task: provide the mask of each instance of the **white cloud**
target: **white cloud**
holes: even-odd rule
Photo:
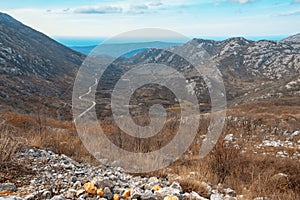
[[[161,6],[163,5],[163,3],[159,1],[160,2],[153,2],[149,3],[149,6],[154,6],[152,7]]]
[[[214,6],[218,6],[222,3],[229,3],[242,4],[246,4],[251,3],[259,0],[217,0],[213,2]]]
[[[78,7],[76,8],[71,8],[71,9],[67,11],[70,12],[82,14],[111,14],[115,13],[115,14],[119,13],[130,14],[144,14],[149,13],[147,14],[162,12],[166,10],[174,9],[179,7],[188,6],[194,5],[195,3],[190,0],[185,1],[183,0],[165,0],[162,4],[162,1],[158,0],[149,1],[143,0],[139,1],[139,2],[131,0],[127,0],[126,2],[124,1],[116,1],[111,3],[105,2],[98,3],[94,5]]]
[[[236,17],[235,8],[225,16],[226,13],[219,13],[218,9],[206,12],[206,7],[201,5],[212,5],[213,2],[218,2],[222,5],[227,3],[241,5],[237,7],[244,7],[248,3],[260,1],[258,0],[205,0],[200,3],[190,0],[146,0],[137,1],[129,0],[124,1],[119,0],[113,2],[103,1],[99,3],[82,6],[74,7],[67,5],[63,7],[20,9],[1,10],[10,14],[31,27],[52,36],[91,36],[95,37],[100,36],[108,37],[118,33],[140,28],[151,27],[160,27],[180,32],[187,35],[199,36],[200,35],[214,36],[227,35],[285,35],[296,32],[298,27],[294,25],[299,22],[299,17],[279,17],[275,19],[269,16],[270,12],[279,13],[279,16],[288,16],[300,14],[300,10],[295,7],[293,10],[283,9],[279,9],[281,5],[277,5],[276,9],[266,9],[268,13],[263,12],[260,16],[253,12],[253,16],[242,16]],[[86,14],[77,14],[80,13],[94,13],[94,15]],[[292,0],[286,3],[288,7]],[[179,15],[178,11],[184,11]],[[246,7],[241,9],[246,11]]]
[[[250,3],[256,1],[254,0],[231,0],[231,2],[242,4],[245,4]]]
[[[300,10],[296,10],[298,11],[291,11],[283,13],[275,14],[271,16],[275,17],[282,17],[291,16],[295,16],[300,15]]]
[[[86,14],[106,14],[117,13],[121,13],[123,9],[121,7],[111,6],[91,6],[89,7],[83,7],[74,9],[73,13]]]
[[[143,14],[150,8],[145,4],[139,4],[135,5],[131,5],[128,10],[128,13],[139,14]]]
[[[93,5],[79,7],[68,10],[68,12],[78,13],[83,14],[107,14],[120,13],[137,14],[141,14],[157,12],[159,10],[163,8],[173,6],[181,2],[180,0],[176,1],[173,1],[172,4],[163,4],[160,0],[158,1],[139,1],[139,4],[138,2],[129,0],[125,2],[123,1],[116,1],[111,3],[103,2],[98,3]]]

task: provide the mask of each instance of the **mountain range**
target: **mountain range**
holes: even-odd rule
[[[15,111],[25,113],[31,113],[41,109],[53,117],[65,119],[70,119],[71,98],[73,84],[78,70],[86,56],[78,51],[86,53],[91,49],[79,49],[75,51],[59,43],[47,36],[25,25],[6,14],[0,12],[0,111]],[[171,48],[177,51],[185,51],[191,45],[197,44],[207,51],[222,74],[225,86],[228,103],[230,107],[247,103],[277,99],[293,99],[290,101],[299,105],[300,89],[300,33],[277,42],[268,40],[253,41],[240,37],[232,38],[221,41],[194,39],[182,45],[157,42],[162,48]],[[106,74],[106,79],[110,80],[112,84],[105,89],[110,90],[117,79],[125,72],[141,63],[150,63],[154,61],[161,63],[171,63],[175,69],[179,70],[187,63],[159,49],[142,49],[115,60]],[[195,82],[195,92],[204,103],[209,104],[209,97],[202,94],[208,88],[195,75],[189,74],[187,78],[190,82]],[[171,95],[166,93],[159,96],[164,103]],[[101,94],[101,88],[98,87],[98,93]],[[119,48],[126,48],[126,43]],[[114,45],[106,48],[117,48]],[[98,110],[103,108],[98,106]]]
[[[182,45],[171,47],[172,52],[187,52],[195,46],[203,48],[210,56],[221,73],[225,87],[228,106],[231,107],[256,102],[271,101],[281,99],[299,105],[300,89],[300,41],[297,39],[299,35],[295,35],[278,42],[266,40],[254,41],[247,40],[241,37],[233,38],[221,41],[194,39]],[[159,49],[149,49],[129,58],[120,58],[115,60],[103,76],[109,77],[110,84],[103,88],[98,88],[98,103],[96,107],[99,113],[105,110],[109,113],[111,96],[109,95],[117,82],[125,72],[130,70],[137,66],[150,63],[156,63],[170,65],[178,71],[186,74],[185,78],[194,89],[199,101],[200,109],[206,111],[210,109],[210,98],[207,87],[202,77],[192,72],[192,66],[183,59],[175,56],[166,49],[166,51]],[[160,103],[171,107],[174,103],[174,95],[169,92],[167,88],[163,88],[156,86],[155,92],[147,86],[136,92],[136,101],[131,102],[136,106],[143,104],[148,107],[156,103]],[[139,95],[144,97],[144,102],[139,101]],[[192,53],[197,55],[197,52]]]
[[[107,43],[102,44],[97,47],[96,45],[90,46],[71,46],[70,48],[74,50],[82,53],[86,55],[93,54],[98,54],[96,55],[103,54],[112,57],[117,57],[120,53],[125,52],[129,52],[124,55],[124,57],[130,57],[135,54],[143,52],[146,49],[143,47],[147,46],[149,48],[166,48],[168,47],[181,45],[181,43],[162,42],[160,41],[154,41],[152,42],[148,42],[128,43]],[[131,49],[135,49],[134,51],[130,51]]]

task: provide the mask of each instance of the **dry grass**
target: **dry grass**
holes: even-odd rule
[[[34,147],[44,149],[48,149],[54,151],[55,153],[68,155],[79,161],[84,162],[98,163],[94,157],[86,150],[77,134],[76,130],[72,122],[62,122],[51,119],[45,117],[41,117],[41,119],[37,119],[36,116],[21,116],[10,113],[5,113],[0,116],[0,119],[7,121],[1,127],[0,131],[1,131],[0,139],[4,138],[3,139],[7,145],[2,147],[5,151],[1,149],[1,153],[7,152],[5,153],[9,155],[8,157],[12,157],[13,153],[21,144],[26,145],[30,147]]]
[[[300,164],[299,160],[285,159],[272,156],[252,154],[253,145],[256,144],[264,138],[260,131],[262,128],[266,131],[262,134],[270,134],[273,127],[280,127],[282,131],[286,129],[290,130],[299,129],[299,112],[286,105],[280,108],[274,106],[279,106],[274,103],[272,110],[268,110],[264,104],[257,107],[249,105],[229,110],[228,114],[238,118],[237,122],[232,119],[228,120],[223,132],[223,138],[227,133],[232,133],[236,136],[240,136],[240,141],[236,143],[242,148],[248,147],[249,151],[244,152],[226,143],[221,139],[210,154],[202,160],[197,158],[198,153],[201,143],[195,142],[182,157],[166,169],[142,175],[152,175],[166,177],[167,175],[174,174],[174,179],[180,182],[185,191],[195,191],[203,196],[208,197],[207,187],[203,182],[210,183],[217,186],[220,182],[225,187],[229,187],[235,190],[238,194],[242,194],[247,199],[252,199],[256,197],[267,197],[271,199],[300,199]],[[43,117],[37,120],[36,116],[19,116],[7,113],[0,116],[6,119],[5,137],[2,130],[1,137],[9,138],[8,144],[14,144],[5,147],[7,152],[13,152],[15,145],[15,137],[25,137],[28,145],[40,148],[47,148],[52,150],[57,153],[62,153],[72,157],[79,161],[97,163],[83,145],[76,132],[74,125],[70,122],[63,122]],[[134,152],[149,152],[157,149],[163,146],[173,138],[178,126],[176,122],[170,121],[164,128],[158,137],[152,137],[149,139],[142,139],[138,141],[133,137],[128,136],[112,123],[111,120],[107,119],[102,122],[102,127],[108,138],[121,148]],[[206,131],[209,120],[209,115],[207,115],[202,120],[197,137],[195,141],[201,141],[201,137]],[[286,174],[286,177],[278,175],[279,173]],[[150,164],[152,161],[145,161],[145,164]],[[273,151],[279,150],[274,148]],[[181,178],[176,179],[179,175]]]
[[[22,186],[20,184],[20,180],[23,179],[22,183],[28,184],[29,180],[25,178],[24,179],[25,176],[34,173],[22,164],[18,163],[18,161],[15,157],[15,153],[26,144],[26,139],[22,137],[17,136],[15,128],[5,123],[6,121],[2,118],[0,118],[0,174],[0,183],[5,182],[8,180],[14,183],[18,186]]]
[[[14,137],[13,133],[12,135],[9,128],[5,125],[4,120],[3,120],[0,125],[0,163],[5,163],[10,162],[13,160],[15,152],[24,144],[24,139],[19,137]]]
[[[300,162],[297,160],[276,158],[271,156],[254,155],[247,153],[243,153],[231,147],[227,147],[223,143],[219,142],[209,156],[203,159],[191,159],[176,161],[171,167],[173,173],[182,177],[179,181],[182,185],[184,189],[188,191],[192,190],[204,195],[207,193],[201,181],[207,181],[215,185],[221,183],[225,188],[228,187],[233,188],[238,194],[242,194],[248,199],[252,199],[256,197],[268,197],[272,199],[300,199]],[[197,175],[195,175],[191,178],[190,172]],[[287,175],[286,177],[279,174],[281,173]]]
[[[0,163],[8,162],[11,161],[15,152],[19,146],[20,143],[14,139],[6,133],[2,133],[0,136]]]

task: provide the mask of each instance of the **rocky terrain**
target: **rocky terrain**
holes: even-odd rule
[[[113,163],[96,167],[88,164],[79,163],[64,155],[58,155],[48,150],[31,149],[27,149],[17,153],[16,158],[21,165],[26,164],[27,171],[22,173],[21,170],[12,182],[0,183],[0,200],[19,200],[50,199],[54,200],[75,199],[112,199],[116,200],[123,199],[132,199],[153,200],[157,199],[174,200],[183,199],[206,200],[207,198],[201,196],[195,192],[185,192],[177,181],[170,181],[175,178],[170,174],[169,177],[163,178],[144,176],[136,176],[125,173],[123,169],[114,165]],[[203,181],[202,185],[206,188],[207,192],[206,196],[212,200],[226,199],[231,200],[238,199],[242,199],[242,196],[236,196],[236,192],[229,188],[223,188],[220,186],[215,187]],[[5,178],[5,173],[1,172],[0,175]]]
[[[286,43],[291,43],[291,44],[295,43],[299,43],[300,39],[300,34],[295,34],[297,35],[293,35],[282,40],[279,42]]]
[[[299,34],[278,42],[265,40],[251,41],[244,38],[232,38],[222,41],[194,39],[185,44],[164,50],[152,49],[137,52],[132,56],[118,58],[109,67],[97,88],[96,105],[97,114],[104,117],[103,129],[113,142],[121,147],[135,150],[136,138],[125,138],[119,129],[110,124],[110,94],[120,76],[135,66],[152,62],[170,65],[186,76],[189,91],[194,92],[198,97],[200,108],[204,117],[195,142],[175,164],[166,169],[166,175],[128,174],[114,162],[110,163],[106,160],[102,160],[103,165],[81,162],[90,156],[77,134],[70,115],[72,87],[77,70],[86,56],[67,48],[48,37],[24,25],[6,14],[0,13],[0,150],[0,199],[115,199],[162,199],[166,200],[189,199],[203,200],[208,199],[218,200],[225,199],[252,199],[263,200],[267,195],[271,199],[297,199],[300,194],[299,164],[300,152],[300,78],[300,45]],[[212,151],[206,160],[199,160],[197,156],[200,143],[204,137],[210,117],[210,101],[207,87],[202,78],[195,74],[190,63],[183,59],[170,53],[170,49],[178,52],[190,50],[191,46],[201,47],[207,51],[221,72],[225,86],[228,103],[226,122],[221,139],[222,145]],[[151,87],[146,86],[136,91],[131,101],[133,106],[144,108],[143,112],[147,113],[150,104],[159,103],[175,111],[178,106],[178,102],[173,93],[160,86]],[[156,137],[139,141],[138,151],[150,151],[167,143],[176,133],[176,124],[172,122],[166,126],[166,131]],[[112,61],[110,56],[95,57],[106,62]],[[20,143],[27,147],[12,154]],[[10,152],[13,159],[3,159]],[[91,86],[99,82],[92,79]],[[78,94],[82,96],[90,94],[90,90],[85,94]],[[41,111],[45,112],[43,116],[39,115]],[[12,110],[16,113],[5,113]]]
[[[300,156],[300,141],[299,124],[295,124],[284,117],[279,118],[267,117],[263,119],[249,115],[243,115],[243,110],[237,110],[229,113],[226,120],[227,124],[224,130],[224,139],[220,138],[226,146],[232,147],[228,154],[227,149],[221,149],[219,154],[212,153],[207,160],[197,159],[198,148],[189,150],[186,154],[173,165],[165,169],[164,176],[158,172],[150,174],[127,174],[122,168],[118,167],[118,160],[111,163],[102,159],[100,164],[85,164],[74,160],[63,154],[57,154],[50,150],[65,152],[72,156],[77,155],[77,160],[89,155],[82,152],[84,147],[74,141],[78,140],[75,135],[70,135],[65,127],[57,130],[44,130],[46,135],[41,139],[50,147],[44,146],[44,150],[25,147],[13,154],[12,161],[5,163],[0,163],[0,199],[106,199],[163,199],[167,200],[186,199],[197,199],[201,200],[210,199],[216,200],[253,199],[275,199],[277,193],[273,195],[266,193],[255,192],[249,197],[246,192],[237,191],[235,187],[228,186],[236,182],[240,183],[243,178],[248,178],[254,176],[254,186],[258,188],[263,187],[267,190],[286,191],[294,190],[296,194],[300,185],[298,174],[300,170],[299,160]],[[230,184],[219,179],[216,183],[211,177],[206,179],[207,174],[230,176],[226,171],[227,169],[232,175],[241,173],[242,179],[234,177],[234,182]],[[11,129],[10,125],[3,120],[0,126],[2,134]],[[259,181],[260,176],[266,176],[266,185],[262,185]],[[255,161],[256,157],[262,159],[262,163]],[[0,139],[0,149],[3,142],[3,135]],[[281,125],[272,123],[281,120]],[[21,142],[20,135],[15,141]],[[218,158],[210,161],[210,156]],[[21,130],[11,133],[17,135]],[[32,139],[28,136],[28,145]],[[294,200],[296,195],[289,198]],[[281,196],[277,199],[286,198]],[[53,139],[57,140],[54,144]],[[214,170],[209,171],[210,167]],[[235,114],[237,111],[240,115]],[[222,158],[223,152],[225,156]]]
[[[0,64],[1,88],[0,97],[1,105],[0,110],[16,110],[27,113],[42,106],[46,106],[50,111],[51,115],[59,118],[64,117],[71,118],[67,113],[70,109],[71,95],[73,83],[76,73],[85,56],[70,49],[58,43],[41,33],[26,26],[9,16],[2,13],[0,17]],[[300,47],[299,34],[282,40],[278,42],[266,40],[253,41],[242,38],[232,38],[222,41],[194,39],[180,46],[170,47],[175,51],[184,51],[195,45],[206,50],[221,72],[225,86],[228,105],[232,106],[254,101],[259,101],[268,99],[292,97],[299,98],[300,82],[299,78],[300,64]],[[156,49],[149,49],[129,57],[123,57],[114,61],[105,75],[105,90],[111,90],[120,76],[130,69],[142,63],[158,63],[170,65],[181,73],[185,73],[190,85],[195,91],[204,110],[209,110],[209,96],[206,86],[201,77],[190,72],[191,68],[190,64],[176,56],[172,56],[169,52]],[[161,90],[159,97],[163,104],[174,104],[173,97],[165,90]],[[104,106],[97,108],[106,110],[110,107],[104,104],[105,99],[101,99]],[[98,89],[101,98],[108,94],[101,95],[102,87]]]
[[[177,70],[184,75],[188,82],[190,87],[194,89],[199,101],[200,109],[209,110],[210,99],[206,84],[198,73],[194,72],[191,64],[178,56],[174,56],[169,50],[173,52],[187,52],[195,46],[200,49],[203,48],[210,56],[222,74],[226,92],[227,102],[229,107],[252,102],[271,100],[282,98],[294,98],[298,99],[300,96],[300,82],[299,78],[300,70],[300,38],[296,35],[279,42],[266,40],[254,41],[248,40],[244,38],[232,38],[222,41],[218,41],[198,39],[194,39],[180,46],[172,47],[166,50],[156,49],[150,49],[141,53],[136,54],[129,58],[120,58],[115,60],[108,68],[103,75],[102,86],[105,85],[105,87],[98,88],[98,103],[97,107],[99,112],[104,110],[110,109],[109,103],[110,93],[113,89],[116,83],[124,73],[141,64],[154,63],[167,65]],[[152,90],[147,86],[137,92],[137,96],[144,94],[144,102],[134,102],[133,105],[144,104],[151,104],[151,102],[159,100],[162,105],[174,105],[174,95],[158,86],[155,94]]]
[[[82,54],[75,52],[51,39],[47,36],[25,25],[6,14],[0,12],[0,103],[1,101],[0,111],[10,111],[17,110],[18,112],[27,113],[37,110],[37,107],[46,107],[52,110],[55,117],[55,110],[60,109],[61,114],[66,111],[65,107],[66,103],[70,103],[72,87],[77,70],[84,58]]]

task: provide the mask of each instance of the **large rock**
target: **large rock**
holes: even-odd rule
[[[142,194],[141,199],[144,200],[155,200],[155,197],[153,193],[151,192],[153,191],[147,190]]]
[[[4,184],[0,184],[0,192],[16,192],[17,191],[17,187],[12,183],[2,183]]]
[[[143,192],[140,188],[136,187],[137,188],[133,188],[131,191],[131,199],[138,199],[142,197],[143,196]]]
[[[108,177],[97,177],[93,179],[93,181],[98,188],[103,188],[107,187],[111,188],[115,185],[114,184],[111,180],[110,181]]]
[[[183,200],[209,200],[201,196],[197,193],[193,191],[194,192],[189,193],[185,193],[183,196]]]
[[[65,200],[65,198],[61,195],[57,195],[53,197],[52,196],[51,200]]]
[[[176,189],[181,192],[183,191],[182,188],[178,182],[173,182],[170,186],[170,188]]]
[[[167,196],[180,196],[180,192],[182,192],[178,189],[173,188],[169,187],[164,187],[166,188],[161,188],[161,189],[154,192],[155,197],[159,199],[163,199]]]
[[[108,199],[112,199],[113,195],[113,194],[110,189],[109,187],[105,187],[103,191],[103,197]]]
[[[0,196],[0,200],[25,200],[23,199],[18,197],[6,196]]]
[[[222,194],[214,193],[216,194],[212,194],[210,197],[210,200],[223,200],[223,195]]]

